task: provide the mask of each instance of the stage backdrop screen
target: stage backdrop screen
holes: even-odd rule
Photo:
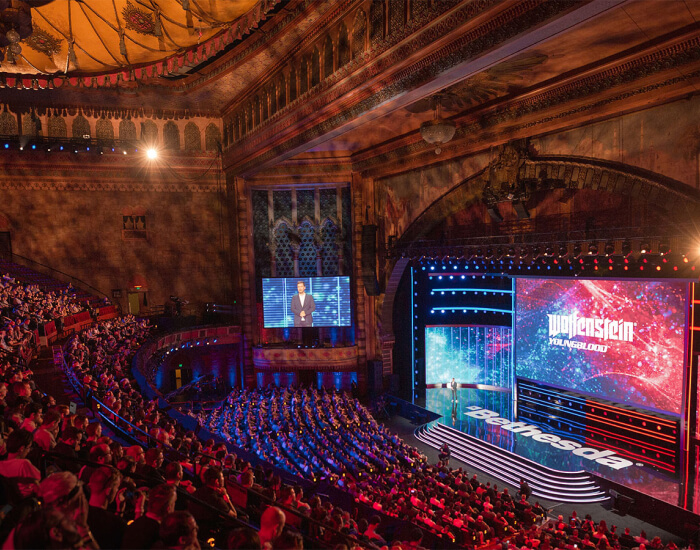
[[[291,310],[292,299],[297,293],[297,283],[302,280],[306,287],[305,293],[313,297],[316,308],[312,315],[312,327],[328,327],[347,326],[351,324],[350,279],[347,275],[337,277],[308,277],[286,278],[262,278],[264,328],[289,327],[294,327],[294,316]]]
[[[687,283],[678,282],[593,280],[564,280],[518,279],[516,285],[516,376],[620,402],[677,414],[681,412],[685,335],[685,312],[687,296]]]
[[[512,331],[511,327],[493,326],[426,326],[425,331],[426,353],[426,384],[449,384],[453,376],[459,384],[480,384],[501,387],[509,387],[513,384],[511,380],[512,364]]]

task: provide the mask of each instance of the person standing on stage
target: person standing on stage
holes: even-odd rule
[[[294,327],[313,327],[313,313],[315,310],[315,302],[313,296],[305,293],[305,283],[302,281],[298,281],[297,285],[298,293],[292,297],[291,306],[291,310],[294,315]]]
[[[458,386],[456,381],[454,377],[453,377],[451,382],[450,385],[452,392],[452,399],[455,403],[457,400],[457,388]]]

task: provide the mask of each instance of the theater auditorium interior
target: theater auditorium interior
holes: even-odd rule
[[[0,0],[0,544],[5,548],[455,549],[675,550],[700,544],[700,372],[700,3],[696,0]]]

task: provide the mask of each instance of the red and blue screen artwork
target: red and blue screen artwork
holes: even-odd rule
[[[676,414],[681,412],[685,341],[686,307],[688,284],[681,282],[590,280],[562,280],[518,279],[516,286],[516,376],[608,399],[613,401]]]

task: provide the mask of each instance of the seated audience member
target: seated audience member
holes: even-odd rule
[[[61,416],[59,412],[55,410],[49,410],[46,414],[41,425],[34,433],[34,442],[44,451],[52,451],[57,445],[56,437],[58,436],[61,420]]]
[[[383,537],[376,532],[381,522],[381,518],[377,515],[373,515],[368,522],[367,528],[364,532],[363,535],[372,541],[380,545],[387,544]]]
[[[7,458],[4,460],[0,460],[0,475],[7,478],[11,478],[16,485],[21,497],[25,497],[35,493],[41,479],[41,475],[38,469],[26,458],[32,448],[33,442],[33,434],[25,430],[14,430],[7,438],[6,442]]]
[[[284,530],[282,534],[275,540],[273,548],[275,550],[303,550],[304,546],[303,542],[303,538],[299,533],[292,531]]]
[[[279,537],[283,530],[286,522],[286,516],[283,510],[275,506],[269,506],[263,513],[260,520],[260,526],[259,535],[261,548],[265,550],[273,549],[275,540]]]
[[[89,485],[90,493],[88,517],[87,522],[100,548],[121,548],[123,535],[128,524],[118,515],[108,510],[107,507],[114,501],[121,482],[121,475],[119,471],[110,467],[100,467],[90,477]]]
[[[248,528],[238,528],[231,531],[228,536],[226,546],[227,550],[259,550],[261,547],[260,539],[258,533],[252,529]]]
[[[162,548],[174,550],[200,550],[200,545],[198,539],[198,526],[193,516],[188,511],[176,511],[167,515],[162,521],[160,525],[160,541]]]
[[[80,432],[75,428],[69,425],[59,437],[59,440],[53,450],[56,453],[65,456],[67,460],[59,459],[56,460],[57,465],[62,469],[77,473],[80,471],[80,467],[73,459],[78,458],[77,451],[81,436]]]
[[[150,549],[160,539],[160,524],[166,516],[174,511],[176,496],[175,487],[165,484],[160,484],[148,490],[148,500],[145,514],[138,518],[126,528],[123,538],[122,549]]]
[[[47,510],[52,509],[62,513],[68,520],[74,523],[83,544],[79,547],[94,548],[99,547],[90,530],[87,521],[88,503],[83,490],[83,485],[73,473],[65,471],[51,474],[40,483],[38,495],[42,502],[42,507]]]
[[[18,550],[82,548],[98,549],[97,545],[81,536],[77,526],[73,520],[57,509],[49,508],[44,508],[36,511],[25,519],[14,532],[12,547]]]
[[[106,444],[102,443],[91,446],[87,459],[102,466],[112,466],[112,459],[111,448]],[[79,478],[85,483],[89,483],[90,477],[95,470],[95,467],[88,465],[84,465],[80,471]]]
[[[137,467],[137,474],[155,482],[160,483],[166,482],[161,469],[164,458],[162,449],[158,448],[152,448],[147,450],[144,456],[144,463]]]
[[[237,517],[236,511],[230,500],[225,488],[223,474],[219,467],[208,467],[203,474],[203,480],[205,485],[196,490],[192,495],[193,500],[189,504],[189,510],[192,514],[200,527],[203,537],[208,538],[216,529],[218,521],[209,506],[230,517]],[[209,505],[205,506],[202,503]]]

